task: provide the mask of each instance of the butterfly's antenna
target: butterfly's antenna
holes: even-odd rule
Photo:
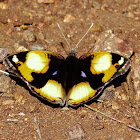
[[[76,49],[77,48],[78,48],[79,43],[80,43],[90,30],[94,24],[95,23],[92,23],[88,30],[86,32],[76,45],[74,49],[75,51]]]
[[[68,45],[70,50],[71,50],[71,46],[70,45],[63,32],[61,28],[59,23],[57,23],[58,26],[61,32],[61,33]]]

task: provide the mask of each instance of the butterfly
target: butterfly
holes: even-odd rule
[[[59,54],[53,52],[47,51],[38,51],[40,50],[32,51],[27,51],[18,53],[13,55],[9,55],[3,59],[3,63],[6,67],[8,72],[9,73],[16,76],[24,81],[32,92],[44,99],[54,104],[58,104],[61,106],[67,105],[75,107],[84,103],[96,97],[101,93],[108,83],[109,83],[117,77],[126,73],[130,67],[132,62],[128,59],[120,55],[114,53],[106,52],[98,52],[88,53],[83,55],[77,58],[75,49],[73,49],[66,58]]]
[[[86,54],[81,56],[77,59],[75,52],[70,53],[66,59],[61,55],[52,52],[46,51],[25,51],[27,52],[22,52],[12,55],[7,56],[3,61],[3,62],[7,68],[8,72],[13,74],[20,78],[25,82],[32,92],[41,97],[54,104],[60,104],[62,107],[66,104],[72,106],[77,106],[90,100],[96,97],[105,87],[108,83],[117,77],[127,72],[131,65],[131,61],[124,57],[114,53],[104,52],[98,52]]]

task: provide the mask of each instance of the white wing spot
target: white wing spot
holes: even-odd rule
[[[118,61],[119,66],[120,64],[121,66],[124,62],[124,57],[120,57],[122,58]]]
[[[12,59],[13,62],[17,63],[19,60],[15,54]]]

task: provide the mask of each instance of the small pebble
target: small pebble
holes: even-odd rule
[[[2,105],[10,105],[14,104],[14,100],[6,100],[2,102]]]
[[[14,93],[15,103],[22,103],[23,97],[22,95],[17,92]]]
[[[67,14],[64,18],[63,22],[71,22],[76,19],[75,17],[69,14]]]
[[[26,30],[26,31],[23,32],[23,38],[26,40],[24,41],[31,42],[35,42],[36,38],[32,32]]]
[[[30,114],[31,112],[35,112],[37,108],[38,108],[36,104],[30,104],[29,109]]]
[[[11,105],[15,102],[14,95],[12,94],[6,94],[6,93],[2,95],[2,105]]]
[[[7,9],[8,9],[8,5],[2,2],[0,4],[0,9],[4,9],[2,10]]]
[[[54,3],[56,1],[54,0],[38,0],[38,3],[48,3],[46,4]]]
[[[103,28],[98,24],[94,24],[92,28],[91,27],[91,31],[98,32],[102,32],[103,30]]]
[[[43,33],[39,32],[36,37],[38,41],[39,40],[44,40],[45,39],[45,35],[44,37]]]
[[[114,90],[108,88],[106,89],[105,89],[101,96],[97,99],[99,100],[104,101],[107,101],[114,98],[115,92]]]
[[[17,52],[28,51],[28,49],[19,43],[15,43],[14,46],[14,47],[16,51]]]
[[[98,2],[94,1],[92,5],[93,8],[98,9],[100,8],[100,4]]]
[[[75,124],[77,125],[74,125],[71,129],[66,132],[66,136],[67,135],[69,139],[81,139],[85,138],[85,133],[81,125],[79,124]]]
[[[71,35],[69,34],[66,36],[69,38],[71,38]]]
[[[6,56],[8,52],[8,48],[0,48],[0,62],[3,61],[4,57],[6,57]]]
[[[31,50],[47,50],[43,47],[38,45],[33,45],[32,47],[31,45]]]
[[[19,114],[20,116],[24,116],[26,115],[22,112],[20,112]]]
[[[113,110],[117,110],[121,108],[120,107],[118,103],[114,101],[112,103],[112,108]]]
[[[28,26],[26,25],[21,25],[20,28],[24,30],[28,29]]]
[[[14,122],[18,121],[18,119],[7,119],[8,122]]]
[[[22,28],[21,27],[17,27],[16,30],[18,31],[22,31]]]
[[[96,125],[95,128],[95,130],[100,130],[104,128],[104,125]]]
[[[5,94],[3,95],[7,96],[5,95],[9,96],[7,95],[11,96],[9,95],[10,93],[13,93],[13,87],[10,85],[12,85],[10,77],[4,76],[6,75],[1,75],[0,77],[0,81],[4,81],[2,82],[0,82],[0,92],[3,93],[9,93],[9,94]]]
[[[101,10],[105,11],[108,7],[110,5],[104,4],[101,5]]]

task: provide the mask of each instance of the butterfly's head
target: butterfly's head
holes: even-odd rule
[[[68,56],[71,56],[76,57],[77,55],[76,48],[72,48]]]

